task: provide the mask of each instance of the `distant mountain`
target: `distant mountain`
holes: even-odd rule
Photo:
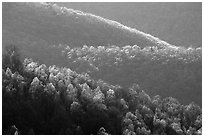
[[[59,44],[67,44],[72,47],[87,45],[91,46],[108,45],[115,45],[119,46],[132,45],[137,45],[141,47],[152,46],[156,46],[160,47],[169,45],[169,44],[154,37],[150,35],[123,25],[117,22],[99,17],[91,14],[87,14],[82,12],[57,6],[56,4],[44,3],[3,3],[2,24],[3,32],[2,30],[3,38],[3,46],[10,44],[16,44],[23,47],[22,50],[25,55],[33,57],[38,53],[43,51],[48,45]]]
[[[62,2],[58,3],[58,5],[80,10],[86,12],[117,21],[127,26],[135,28],[160,38],[174,45],[181,46],[190,47],[188,46],[196,47],[200,47],[202,44],[202,2],[147,2],[149,3],[143,2],[112,2],[86,2],[82,3],[72,2]]]

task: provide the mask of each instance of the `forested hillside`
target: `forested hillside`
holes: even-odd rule
[[[137,134],[141,135],[160,134],[168,134],[181,135],[185,134],[190,135],[198,135],[202,134],[202,111],[200,107],[194,103],[190,103],[189,105],[181,105],[177,99],[171,97],[163,98],[159,95],[151,97],[136,84],[129,88],[125,88],[108,84],[100,80],[96,81],[92,79],[88,74],[79,74],[68,68],[60,68],[56,66],[48,66],[34,62],[30,59],[25,59],[22,64],[19,60],[19,54],[17,53],[15,48],[7,49],[8,52],[4,55],[3,62],[3,68],[2,72],[3,76],[2,83],[2,96],[3,100],[2,109],[2,130],[3,134],[26,134],[30,135],[37,134],[43,135],[56,134],[73,134],[77,135],[86,134],[97,134],[101,135],[114,134],[133,135]]]
[[[13,44],[21,46],[22,54],[27,57],[31,57],[34,59],[38,59],[39,55],[43,60],[43,53],[46,53],[49,45],[58,44],[68,44],[72,47],[81,47],[84,45],[91,45],[95,46],[104,45],[115,45],[119,46],[132,45],[136,44],[141,47],[152,46],[165,46],[169,44],[156,38],[152,36],[139,31],[135,29],[130,28],[119,23],[111,20],[105,19],[95,15],[83,13],[83,12],[65,8],[56,5],[44,3],[3,3],[3,11],[2,16],[3,20],[2,22],[3,46]]]
[[[175,46],[151,35],[106,18],[77,10],[65,8],[53,3],[22,3],[4,2],[2,6],[2,118],[2,133],[16,135],[20,134],[25,135],[120,135],[202,135],[202,50],[201,41],[192,30],[192,39],[189,38],[187,34],[184,39],[178,35],[173,36],[182,41],[187,38],[187,43],[197,40],[199,41],[189,47],[189,45]],[[199,9],[194,11],[199,18]],[[151,9],[155,9],[157,6],[153,5],[147,12]],[[178,8],[180,4],[173,6]],[[184,9],[190,5],[184,5]],[[189,19],[195,18],[190,15]],[[117,14],[116,18],[121,18]],[[159,13],[164,10],[160,9]],[[184,20],[181,19],[182,25]],[[153,27],[155,23],[153,20]]]
[[[201,105],[202,84],[202,63],[201,56],[202,58],[201,48],[185,48],[173,46],[152,36],[146,34],[137,30],[126,27],[119,23],[96,16],[92,14],[88,14],[78,11],[57,6],[56,4],[44,3],[3,3],[3,50],[5,45],[14,44],[18,46],[21,51],[23,58],[29,57],[47,65],[58,65],[64,67],[70,67],[74,70],[80,73],[85,72],[89,73],[94,79],[102,79],[113,84],[119,84],[124,87],[128,87],[133,83],[139,83],[142,88],[152,92],[147,94],[155,95],[158,94],[165,96],[173,96],[177,98],[183,103],[187,103],[190,101],[194,101],[200,105]],[[88,45],[88,49],[83,49],[83,45]],[[84,50],[89,50],[79,55],[78,52],[84,52]],[[193,95],[184,97],[186,94]],[[61,51],[63,51],[63,56],[61,55]],[[68,50],[64,49],[68,46]]]
[[[84,46],[81,48],[71,48],[66,45],[62,45],[58,46],[55,46],[62,50],[62,54],[67,60],[67,66],[80,73],[85,72],[89,73],[94,79],[101,79],[112,84],[118,84],[124,87],[129,87],[132,83],[137,83],[144,89],[151,92],[147,94],[154,95],[158,94],[166,97],[171,96],[175,97],[183,103],[187,103],[191,101],[194,101],[200,105],[202,105],[202,48],[185,48],[173,46],[169,46],[164,48],[150,47],[143,48],[143,49],[136,45],[132,46],[126,46],[122,47],[114,46],[107,47],[103,46],[93,47]]]
[[[58,3],[58,5],[79,10],[97,15],[103,17],[114,20],[132,28],[136,28],[142,31],[150,34],[168,42],[174,45],[187,47],[191,46],[194,47],[198,47],[202,46],[202,29],[200,29],[202,26],[202,2],[116,2],[118,3],[112,2],[85,2],[81,3],[73,2],[66,3],[66,2]]]

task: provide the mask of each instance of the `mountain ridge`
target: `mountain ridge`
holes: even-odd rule
[[[128,2],[122,3],[118,2],[116,3],[112,2],[106,3],[105,2],[97,3],[92,2],[80,3],[75,2],[69,3],[63,2],[61,3],[57,3],[58,5],[80,10],[86,12],[110,19],[115,20],[127,26],[135,28],[140,30],[146,33],[148,33],[176,46],[180,46],[189,47],[189,46],[196,47],[200,47],[202,44],[202,30],[200,29],[202,26],[202,4],[197,2],[192,3],[188,2],[186,3],[182,2],[178,3],[168,2],[158,2],[156,3],[152,2],[148,3],[140,2]]]
[[[23,18],[20,22],[23,22],[24,17],[28,19],[28,16],[25,12],[28,12],[28,10],[33,10],[37,13],[33,13],[36,17],[29,17],[29,19],[31,19],[35,21],[40,23],[46,27],[44,28],[39,28],[46,31],[52,30],[51,27],[57,27],[52,29],[55,31],[60,28],[58,36],[59,35],[61,30],[66,36],[66,32],[62,31],[63,27],[67,30],[73,33],[74,36],[82,37],[86,39],[87,43],[83,41],[81,42],[75,43],[71,40],[69,38],[70,43],[73,43],[74,46],[83,46],[84,44],[93,45],[124,45],[122,46],[129,45],[137,45],[141,47],[144,46],[153,46],[151,45],[160,46],[169,46],[170,44],[155,37],[140,31],[136,30],[136,29],[125,26],[120,23],[91,14],[75,10],[57,6],[56,4],[38,3],[27,3],[19,4],[19,2],[16,6],[17,10],[15,8],[14,10],[19,13],[21,13],[21,16],[16,13],[15,13],[18,17],[11,17],[11,19],[15,19],[17,22],[19,17]],[[47,11],[49,15],[51,11],[55,12],[56,16],[47,17],[44,15],[48,15],[45,12],[37,11],[37,8],[39,11],[39,8],[44,11]],[[49,26],[47,30],[46,25],[40,18],[42,16],[44,20],[48,19],[46,23],[51,23],[49,24],[53,26]],[[63,43],[69,44],[68,40],[66,40],[62,35],[61,38]],[[104,34],[99,31],[104,31],[104,29],[107,33],[105,34],[108,35],[107,39],[104,38]],[[82,25],[82,29],[73,25],[74,20],[77,25]],[[56,22],[63,26],[60,26],[54,23],[57,21],[53,19],[55,18],[60,18],[58,19],[61,20]],[[30,29],[34,32],[37,31],[32,29],[36,23],[34,22],[30,22],[34,25],[28,29]],[[86,31],[86,34],[80,34],[79,30],[83,31],[84,27]],[[8,21],[4,23],[3,24],[3,29],[8,26],[7,25],[6,25]],[[63,15],[68,16],[68,18],[64,19],[62,19]],[[52,21],[56,21],[54,22],[49,22],[49,18]],[[3,14],[3,18],[7,18]],[[63,14],[59,17],[57,15],[60,15],[58,14]],[[71,37],[69,33],[67,37]],[[74,31],[73,27],[77,28]],[[68,21],[73,22],[69,24]],[[93,26],[96,28],[89,28]],[[90,41],[90,38],[92,42],[88,41],[88,38]],[[64,15],[62,12],[66,12]],[[18,11],[16,11],[20,9],[22,10]],[[41,15],[36,15],[40,13]],[[94,40],[98,42],[93,42]],[[49,9],[47,8],[51,8],[51,10]],[[113,38],[113,40],[110,39]],[[71,15],[73,14],[74,16]]]

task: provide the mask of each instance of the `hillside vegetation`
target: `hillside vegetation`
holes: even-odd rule
[[[177,47],[150,35],[132,28],[123,25],[115,21],[107,19],[91,14],[59,6],[52,3],[2,3],[2,73],[2,134],[53,135],[63,134],[80,135],[105,135],[109,134],[114,135],[156,135],[160,134],[175,135],[202,135],[202,102],[202,47],[191,48]]]
[[[136,44],[141,47],[152,46],[165,46],[169,44],[154,37],[150,35],[123,25],[117,22],[110,20],[91,14],[87,14],[80,11],[75,10],[57,6],[56,4],[38,3],[3,3],[2,24],[3,46],[13,44],[21,46],[22,52],[26,57],[30,57],[37,60],[38,54],[43,57],[42,53],[46,52],[48,46],[55,44],[68,44],[72,47],[81,47],[86,44],[91,46],[98,45],[118,45],[116,46],[134,45]]]
[[[194,101],[200,105],[202,105],[201,101],[202,99],[202,76],[201,78],[202,70],[202,58],[201,48],[191,48],[175,47],[160,40],[137,30],[126,27],[116,22],[93,15],[70,9],[60,7],[55,4],[43,3],[3,3],[3,49],[6,44],[15,43],[19,48],[23,57],[29,57],[37,61],[42,64],[51,65],[55,65],[63,67],[69,67],[78,72],[78,73],[87,72],[96,80],[101,79],[112,84],[119,84],[124,87],[128,87],[133,83],[139,83],[142,88],[152,92],[147,93],[151,95],[159,94],[166,97],[171,96],[178,98],[182,103],[186,104],[190,101]],[[88,45],[88,48],[83,48],[84,45]],[[83,54],[78,55],[78,52],[82,52]],[[61,51],[63,51],[63,56],[61,55]],[[69,48],[65,49],[68,44]]]
[[[154,95],[158,94],[166,97],[171,96],[175,97],[183,103],[187,103],[191,101],[194,101],[200,105],[202,105],[202,48],[185,48],[173,46],[169,46],[164,48],[151,47],[141,48],[137,45],[120,47],[116,46],[108,46],[110,47],[100,46],[96,47],[84,45],[82,48],[71,48],[67,45],[61,45],[57,46],[52,46],[60,51],[61,49],[61,54],[66,58],[66,62],[64,64],[79,73],[85,72],[89,74],[92,78],[96,79],[101,79],[112,84],[118,84],[124,87],[129,87],[132,83],[137,83],[144,89],[151,92],[147,94]]]
[[[59,2],[61,3],[56,3],[57,5],[75,9],[83,11],[87,13],[91,13],[102,17],[114,20],[132,28],[136,28],[142,31],[150,34],[170,43],[174,45],[187,47],[191,46],[194,47],[198,47],[202,46],[202,2],[79,2],[81,3],[75,2]]]
[[[11,62],[3,65],[6,69],[2,70],[3,77],[2,82],[2,96],[3,100],[2,109],[2,127],[3,134],[42,134],[78,134],[97,134],[101,135],[114,134],[133,135],[137,134],[141,135],[160,134],[169,134],[180,135],[185,134],[189,135],[196,134],[202,134],[202,111],[200,107],[194,103],[187,105],[180,104],[179,101],[171,97],[163,98],[159,95],[151,97],[136,84],[129,88],[125,88],[108,84],[100,80],[96,81],[92,79],[88,74],[79,74],[68,68],[60,68],[56,66],[47,66],[43,64],[41,65],[29,59],[25,59],[23,63],[16,61],[19,57],[15,51],[12,55],[9,51],[4,59],[5,61]],[[23,69],[13,69],[21,67]]]

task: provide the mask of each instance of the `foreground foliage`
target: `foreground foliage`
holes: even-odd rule
[[[122,134],[126,135],[143,134],[147,135],[150,134],[202,134],[202,111],[200,107],[194,103],[190,103],[189,105],[181,105],[176,99],[171,97],[163,98],[158,95],[151,98],[145,91],[141,90],[139,86],[135,84],[129,89],[123,88],[117,85],[116,86],[110,85],[100,80],[96,81],[90,78],[89,74],[79,74],[68,68],[61,68],[53,66],[40,65],[30,59],[25,59],[23,63],[23,71],[21,74],[17,71],[13,71],[8,67],[2,71],[3,76],[2,85],[3,107],[2,120],[3,134],[88,134],[98,134],[102,135],[111,134]]]

